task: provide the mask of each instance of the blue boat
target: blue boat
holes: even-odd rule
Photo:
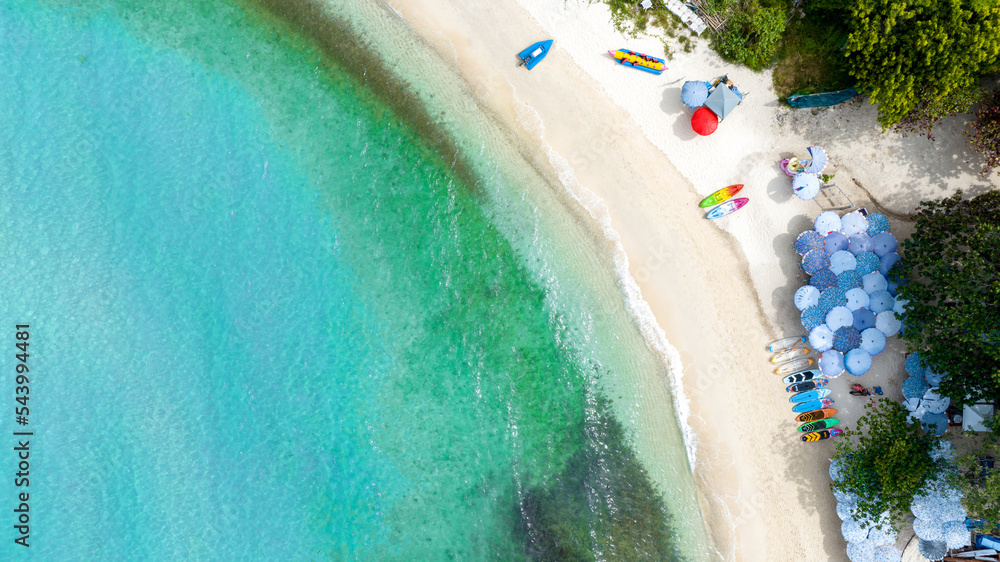
[[[518,55],[519,61],[518,66],[523,64],[530,70],[546,56],[554,40],[546,40],[537,42],[522,50]]]

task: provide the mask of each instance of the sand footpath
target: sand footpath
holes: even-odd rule
[[[614,31],[606,6],[559,0],[503,0],[472,4],[455,0],[391,0],[390,5],[441,55],[451,59],[484,107],[528,142],[547,145],[570,166],[578,184],[602,200],[628,257],[631,273],[669,342],[678,349],[684,363],[683,392],[690,400],[689,424],[696,436],[694,471],[708,528],[721,560],[847,560],[827,471],[833,443],[804,444],[798,440],[783,384],[771,371],[764,348],[771,340],[803,332],[791,295],[806,280],[790,243],[829,202],[798,201],[776,162],[791,155],[806,157],[805,147],[814,143],[827,148],[836,182],[854,205],[905,218],[920,199],[947,195],[960,187],[977,194],[997,184],[992,178],[983,179],[963,140],[964,120],[952,119],[936,132],[937,141],[882,133],[873,108],[857,99],[833,108],[795,111],[778,103],[768,72],[759,74],[722,62],[700,38],[690,54],[676,48],[662,77],[614,65],[605,51],[625,47],[662,56],[662,44],[655,38],[628,39]],[[699,137],[690,130],[690,112],[678,99],[683,80],[708,80],[726,73],[749,95],[711,137]],[[852,426],[866,401],[846,394],[851,383],[879,384],[896,399],[902,378],[902,342],[893,337],[869,374],[857,381],[847,374],[832,382],[840,419]],[[744,183],[749,207],[720,221],[706,221],[696,203],[706,194],[731,183]],[[533,72],[514,66],[513,52],[543,37],[556,39],[553,51]],[[894,219],[893,232],[904,238],[913,225]]]

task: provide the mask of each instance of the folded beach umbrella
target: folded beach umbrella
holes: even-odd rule
[[[830,257],[830,269],[837,275],[849,270],[854,270],[856,266],[856,257],[848,251],[844,250],[840,250],[833,253]]]
[[[802,268],[810,275],[814,275],[821,269],[829,268],[830,264],[830,255],[823,249],[814,249],[805,254],[802,258]]]
[[[820,369],[824,377],[831,378],[835,378],[844,372],[845,368],[844,361],[844,355],[840,352],[832,349],[822,353],[819,363]]]
[[[691,108],[696,109],[704,105],[708,97],[708,84],[704,81],[687,81],[682,85],[681,92],[681,102]]]
[[[827,268],[823,268],[813,274],[808,284],[815,286],[822,291],[834,286],[837,286],[838,282],[837,276]]]
[[[814,222],[814,227],[816,231],[825,236],[831,232],[840,230],[841,226],[841,219],[834,211],[824,211],[818,215]]]
[[[901,322],[896,318],[895,313],[890,310],[886,310],[876,315],[876,323],[875,327],[881,331],[888,337],[894,336],[899,330],[901,326]]]
[[[874,240],[866,233],[862,233],[849,236],[849,251],[856,256],[864,252],[871,252],[874,247]]]
[[[856,376],[860,376],[868,372],[872,364],[872,356],[863,350],[859,349],[852,349],[845,354],[845,367],[848,372]]]
[[[710,94],[705,102],[705,107],[713,111],[719,118],[719,120],[724,120],[735,107],[741,102],[742,98],[739,96],[728,87],[721,85]]]
[[[902,393],[905,398],[918,400],[918,405],[923,396],[929,389],[928,384],[921,378],[913,377],[911,376],[904,380],[902,387]],[[911,411],[915,411],[916,407],[915,405]]]
[[[868,293],[865,292],[863,288],[857,287],[848,290],[845,294],[847,308],[851,310],[852,312],[862,308],[868,307],[870,301]]]
[[[834,308],[826,315],[825,322],[831,330],[835,331],[841,327],[853,325],[853,313],[845,306],[839,306]]]
[[[871,213],[866,217],[868,222],[868,227],[867,231],[869,235],[874,236],[880,233],[888,232],[890,228],[890,224],[888,219],[880,213]]]
[[[810,146],[807,149],[812,159],[804,166],[804,171],[810,173],[817,174],[823,170],[827,165],[828,159],[824,149],[818,146]]]
[[[904,368],[908,375],[915,377],[923,378],[925,373],[925,369],[921,363],[920,355],[919,352],[912,352],[904,359]]]
[[[801,322],[805,329],[810,331],[814,328],[824,323],[825,319],[825,315],[816,305],[803,310],[801,317]]]
[[[875,328],[869,328],[861,331],[861,342],[859,347],[874,356],[883,351],[886,345],[887,340],[884,334]]]
[[[939,385],[944,377],[948,373],[938,373],[930,369],[925,369],[924,379],[928,385],[935,387]]]
[[[846,326],[840,328],[834,332],[833,347],[839,351],[846,353],[854,349],[858,348],[861,342],[861,338],[860,331],[852,326]]]
[[[876,292],[886,290],[888,286],[885,277],[878,272],[872,272],[862,276],[863,286],[864,290],[870,295]]]
[[[926,519],[916,518],[913,524],[914,532],[918,537],[924,540],[933,541],[941,540],[943,537],[943,531],[941,522],[931,519]]]
[[[814,230],[808,230],[799,234],[794,244],[796,252],[800,255],[804,255],[810,250],[824,247],[824,236]]]
[[[852,541],[848,542],[846,549],[847,556],[851,562],[874,562],[874,552],[875,546],[870,542],[866,540],[860,541]]]
[[[833,254],[836,252],[847,249],[849,245],[849,239],[842,233],[838,231],[832,231],[825,236],[824,243],[824,248],[828,254]]]
[[[691,119],[691,125],[693,130],[698,134],[703,136],[707,136],[715,132],[719,124],[719,120],[715,113],[705,107],[701,107],[694,112]]]
[[[815,173],[799,172],[794,176],[792,184],[793,191],[797,197],[803,200],[810,200],[815,198],[820,192],[820,179]]]
[[[857,263],[856,270],[859,274],[863,276],[874,272],[878,272],[880,267],[880,258],[872,252],[864,252],[856,256]]]
[[[895,251],[897,247],[897,240],[890,232],[883,232],[873,236],[874,248],[873,250],[875,254],[881,258],[887,254]]]
[[[942,435],[946,432],[948,424],[948,417],[943,413],[926,413],[920,418],[921,422],[921,425],[925,432],[938,436]]]
[[[819,352],[827,351],[833,347],[834,333],[826,324],[820,324],[811,330],[809,334],[809,342],[811,346]]]
[[[845,540],[852,543],[864,542],[867,538],[868,531],[867,527],[863,527],[859,522],[853,519],[847,519],[842,522],[842,534]]]
[[[842,216],[842,226],[841,231],[848,236],[851,237],[862,234],[867,234],[868,221],[860,211],[853,211]]]
[[[804,285],[797,290],[794,296],[794,302],[797,308],[802,311],[811,306],[817,306],[821,292],[817,288],[810,285]]]
[[[928,560],[933,561],[941,561],[947,553],[947,547],[945,541],[928,541],[921,539],[918,542],[918,550],[921,555]]]
[[[852,311],[853,318],[852,321],[852,326],[861,331],[863,331],[875,327],[877,318],[875,314],[868,308],[860,308]]]
[[[881,257],[879,272],[883,275],[887,277],[889,272],[900,260],[900,256],[895,252],[891,252]]]
[[[953,520],[943,523],[943,537],[948,549],[957,549],[971,545],[970,533],[964,522],[959,520]]]
[[[874,313],[877,314],[887,310],[891,310],[895,302],[895,300],[888,291],[875,291],[869,295],[870,299],[869,309]]]
[[[901,562],[902,558],[901,552],[896,547],[893,540],[893,544],[886,544],[878,546],[874,549],[873,559],[872,562]]]

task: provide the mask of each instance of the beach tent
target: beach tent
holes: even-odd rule
[[[711,94],[705,102],[705,106],[713,111],[722,121],[743,99],[723,83],[720,83]]]
[[[718,127],[719,120],[716,114],[705,106],[695,111],[691,119],[692,129],[698,134],[704,136],[712,134]]]

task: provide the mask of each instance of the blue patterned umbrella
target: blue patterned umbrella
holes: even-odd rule
[[[950,520],[943,524],[943,531],[944,539],[949,549],[957,549],[970,545],[970,533],[963,520]]]
[[[888,271],[895,267],[900,260],[900,256],[895,252],[891,252],[882,257],[880,261],[880,266],[879,270],[884,276],[888,276]]]
[[[867,528],[862,526],[859,522],[853,519],[848,519],[843,521],[842,526],[842,534],[845,540],[853,543],[865,541],[867,538]]]
[[[833,343],[833,347],[839,351],[846,353],[851,350],[858,348],[861,342],[861,334],[859,330],[852,326],[848,326],[837,329],[834,334]]]
[[[837,515],[844,521],[851,519],[853,519],[853,512],[856,507],[856,503],[838,502],[836,509]]]
[[[810,307],[803,311],[801,317],[801,321],[805,329],[810,331],[814,328],[825,322],[825,315],[819,308],[814,306],[815,307]]]
[[[818,146],[811,146],[807,148],[811,156],[811,160],[804,166],[803,171],[809,173],[817,174],[823,170],[826,166],[828,161],[827,156],[823,148]]]
[[[891,527],[880,528],[874,527],[869,530],[868,539],[870,541],[874,544],[879,546],[886,545],[895,545],[897,539],[895,529]]]
[[[852,311],[853,317],[852,326],[861,331],[862,331],[872,328],[876,325],[877,317],[870,309],[864,308],[859,308]]]
[[[801,233],[796,239],[794,243],[794,247],[798,254],[804,255],[809,251],[815,249],[819,249],[824,247],[824,236],[814,230],[809,230]]]
[[[896,335],[899,331],[901,327],[901,322],[896,317],[895,313],[890,310],[886,310],[876,315],[876,327],[888,337]]]
[[[877,546],[874,551],[872,562],[901,562],[901,554],[895,545],[895,540],[894,538],[892,544],[888,544]]]
[[[865,252],[856,256],[856,271],[862,276],[879,271],[881,264],[880,258],[872,252]]]
[[[935,519],[926,519],[916,518],[913,524],[915,534],[920,538],[925,540],[934,541],[940,540],[943,536],[941,523]]]
[[[912,352],[904,359],[904,366],[906,373],[914,377],[924,378],[925,370],[921,363],[919,352]]]
[[[848,542],[846,549],[847,556],[851,562],[874,562],[874,544],[867,540],[864,540],[856,542]]]
[[[846,290],[842,289],[839,285],[831,287],[822,292],[818,301],[818,306],[826,312],[837,306],[846,305]]]
[[[895,300],[888,291],[877,291],[869,294],[870,300],[869,308],[875,315],[886,310],[891,310]]]
[[[902,388],[902,393],[905,398],[914,398],[921,399],[923,396],[929,388],[926,382],[921,378],[917,378],[912,376],[903,381]]]
[[[817,271],[825,268],[829,268],[830,264],[830,257],[824,249],[815,249],[806,253],[802,259],[802,268],[810,275],[815,275]]]
[[[846,291],[856,288],[862,287],[862,277],[860,273],[856,270],[847,270],[837,275],[838,283],[837,282],[838,287],[842,287]]]
[[[862,253],[872,251],[874,247],[874,240],[866,233],[854,235],[849,237],[849,246],[848,250],[854,255],[857,256]]]
[[[871,237],[883,232],[888,232],[890,228],[889,220],[883,215],[879,213],[872,213],[867,216],[868,225],[867,232]]]
[[[836,231],[828,233],[824,240],[824,248],[828,254],[833,254],[839,251],[846,250],[849,246],[849,239],[842,232]]]
[[[838,281],[836,275],[827,268],[818,270],[815,274],[812,275],[809,283],[822,291],[837,285]]]

